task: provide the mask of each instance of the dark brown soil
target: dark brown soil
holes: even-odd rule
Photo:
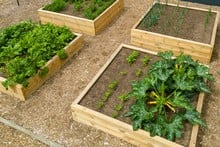
[[[140,24],[139,24],[137,28],[140,29],[158,33],[176,37],[184,39],[191,40],[208,44],[210,45],[213,28],[215,21],[216,15],[217,14],[212,12],[210,16],[208,18],[209,13],[208,12],[191,9],[188,8],[184,10],[185,9],[181,7],[177,7],[166,5],[161,5],[161,13],[160,17],[158,21],[154,26],[150,28],[145,26],[144,24],[144,18]],[[156,6],[154,5],[152,9],[150,10],[148,14],[152,13]],[[185,11],[187,13],[183,14],[181,14]],[[207,23],[206,24],[206,19],[208,19]],[[181,15],[183,16],[181,19]]]
[[[123,103],[118,97],[123,94],[125,93],[129,93],[131,90],[131,83],[133,80],[137,80],[141,78],[149,69],[151,64],[158,60],[160,58],[156,56],[142,52],[141,52],[135,63],[134,62],[131,66],[127,63],[126,59],[133,50],[127,48],[123,48],[116,56],[109,66],[106,69],[99,78],[96,82],[90,89],[80,102],[80,105],[82,105],[93,110],[100,112],[111,117],[113,117],[114,112],[116,112],[115,107],[119,104],[123,104],[123,108],[120,112],[119,110],[119,115],[115,118],[121,121],[125,122],[129,124],[132,124],[129,118],[127,118],[123,116],[129,109],[131,105],[136,100],[132,99],[131,99]],[[105,104],[102,108],[98,108],[98,103],[103,100],[104,95],[108,88],[108,85],[114,81],[116,80],[119,83],[117,87],[113,93],[105,103]],[[192,127],[188,122],[185,126],[184,130],[184,134],[182,138],[176,141],[176,142],[185,146],[187,146],[189,143],[191,132]],[[141,60],[146,55],[150,57],[150,61],[148,65],[149,66],[144,67],[142,64]],[[137,69],[141,69],[142,73],[142,76],[138,77],[137,78],[136,73]],[[121,75],[120,72],[122,71],[128,73],[125,75]]]

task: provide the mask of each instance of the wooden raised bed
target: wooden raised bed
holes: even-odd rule
[[[49,22],[59,26],[63,26],[64,25],[66,26],[75,32],[83,33],[94,36],[107,26],[118,13],[123,9],[124,5],[124,0],[116,0],[112,5],[103,12],[96,18],[94,20],[90,20],[85,18],[82,18],[74,16],[58,13],[45,10],[42,9],[44,8],[40,8],[38,11],[38,13],[41,23],[47,23]]]
[[[157,51],[162,51],[169,50],[173,51],[175,55],[179,55],[181,52],[185,52],[184,53],[192,56],[192,58],[198,60],[203,63],[210,63],[213,50],[215,42],[215,40],[217,29],[219,18],[219,13],[220,12],[211,10],[212,13],[216,15],[213,27],[211,31],[210,43],[206,43],[190,40],[177,37],[175,37],[154,32],[140,29],[138,29],[138,27],[144,18],[150,11],[151,9],[156,3],[154,3],[152,7],[150,7],[147,11],[136,24],[132,27],[131,32],[131,43],[140,47],[147,48]],[[206,12],[208,13],[209,10],[199,8],[184,6],[179,5],[180,8],[187,8],[187,10],[193,10],[197,11]],[[178,7],[177,6],[176,4],[169,4],[168,2],[168,6]],[[205,18],[204,18],[198,25],[204,24],[204,22]],[[185,34],[191,31],[193,30],[186,30]],[[164,3],[160,3],[164,5],[166,4]]]
[[[83,44],[83,38],[81,34],[74,33],[76,36],[64,49],[68,55],[68,58],[64,60],[62,60],[56,55],[50,60],[47,62],[45,66],[47,66],[49,70],[47,74],[43,77],[41,77],[40,78],[39,73],[32,77],[28,80],[29,84],[26,88],[21,85],[22,84],[17,84],[13,86],[10,86],[7,91],[4,86],[1,83],[0,85],[0,92],[6,93],[7,94],[18,98],[23,101],[27,99],[31,94],[32,93],[38,88],[50,77],[61,68],[63,64],[67,62],[82,46]],[[4,77],[0,77],[0,83],[6,80]]]
[[[138,146],[144,146],[167,147],[182,147],[184,146],[158,136],[152,137],[151,138],[150,133],[140,129],[136,131],[133,131],[132,127],[133,126],[129,124],[116,119],[102,113],[94,110],[87,107],[82,104],[81,103],[88,93],[104,73],[108,68],[115,61],[113,61],[120,52],[122,50],[125,48],[133,50],[136,50],[145,53],[153,55],[155,55],[158,53],[144,49],[122,44],[112,55],[106,63],[100,70],[87,86],[82,92],[74,101],[71,106],[72,114],[75,121],[91,126],[118,137],[128,142]],[[196,124],[189,133],[191,136],[188,143],[190,147],[192,147],[196,145],[197,136],[199,127]],[[200,113],[203,105],[204,93],[200,93],[198,99],[197,105],[197,109]],[[84,101],[88,102],[88,98]],[[117,71],[115,71],[116,75]],[[104,89],[99,89],[102,90]],[[95,102],[90,102],[93,103]]]

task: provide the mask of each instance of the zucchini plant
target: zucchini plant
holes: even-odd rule
[[[135,103],[131,105],[129,111],[125,113],[125,116],[130,118],[133,124],[133,130],[142,129],[150,132],[151,136],[155,136],[156,135],[161,136],[170,140],[174,140],[181,137],[184,126],[184,122],[188,122],[194,125],[197,124],[203,127],[206,127],[206,123],[202,119],[199,112],[195,108],[192,104],[192,102],[198,94],[200,92],[211,93],[205,81],[213,80],[213,76],[209,72],[209,68],[205,66],[200,64],[196,61],[192,60],[190,56],[182,54],[177,57],[176,59],[172,59],[173,53],[171,52],[162,52],[158,54],[161,59],[152,64],[150,69],[148,72],[141,80],[132,82],[132,89],[128,96],[131,98],[135,98]]]
[[[39,72],[39,76],[44,76],[49,70],[44,66],[53,56],[58,55],[62,59],[66,59],[67,55],[64,48],[70,41],[74,39],[75,35],[66,27],[60,27],[49,24],[42,25],[29,21],[25,21],[27,22],[23,22],[9,26],[0,30],[0,72],[8,79],[2,83],[6,89],[11,85],[18,83],[23,85],[24,87],[28,87],[28,79],[33,76]]]

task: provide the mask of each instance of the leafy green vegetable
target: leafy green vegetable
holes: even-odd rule
[[[143,59],[142,57],[142,59],[141,62],[142,60],[142,65],[145,66],[147,66],[150,60],[150,57],[146,55],[146,57],[145,55]]]
[[[65,9],[66,9],[67,5],[69,4],[73,4],[73,11],[77,11],[81,13],[86,18],[93,20],[98,16],[106,9],[112,4],[116,1],[114,0],[53,0],[51,4],[46,5],[44,8],[44,10],[47,10],[55,12],[59,12]]]
[[[51,4],[47,4],[44,8],[44,10],[47,10],[55,12],[59,12],[65,9],[67,5],[67,3],[63,0],[53,0]]]
[[[48,69],[43,67],[51,58],[57,54],[61,59],[66,59],[67,55],[64,48],[70,41],[74,39],[75,35],[66,27],[58,27],[51,24],[47,24],[43,25],[37,24],[30,21],[26,21],[28,22],[23,22],[4,28],[0,32],[0,72],[4,74],[7,79],[3,84],[6,89],[11,85],[17,83],[21,84],[25,87],[28,86],[28,79],[33,76],[39,71],[40,76],[45,75],[48,71]]]
[[[131,54],[130,53],[126,59],[128,64],[130,65],[134,63],[136,61],[138,56],[139,56],[139,52],[137,51],[133,51]]]
[[[210,92],[208,87],[206,84],[206,80],[213,80],[213,76],[209,73],[209,69],[205,66],[200,64],[196,61],[193,61],[191,57],[183,54],[179,55],[176,59],[172,59],[173,53],[171,52],[162,52],[158,54],[161,59],[152,64],[147,74],[141,80],[132,82],[132,90],[129,94],[129,97],[132,97],[136,99],[136,102],[131,106],[129,111],[124,116],[130,117],[133,123],[133,129],[136,130],[140,128],[150,132],[152,136],[158,135],[166,138],[170,140],[174,140],[181,137],[183,128],[183,123],[187,121],[192,124],[197,124],[206,127],[205,122],[201,119],[200,112],[199,114],[191,103],[194,97],[200,92]]]

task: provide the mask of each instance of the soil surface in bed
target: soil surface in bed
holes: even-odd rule
[[[146,27],[144,20],[144,18],[140,23],[137,28],[139,29],[157,33],[163,34],[180,38],[184,39],[191,40],[203,43],[210,44],[213,30],[213,28],[215,21],[216,13],[211,12],[202,11],[186,8],[185,9],[181,7],[175,6],[176,7],[163,4],[165,5],[160,5],[160,12],[161,14],[158,21],[156,22],[154,26],[150,27]],[[153,16],[154,15],[159,12],[155,12],[155,8],[158,7],[158,3],[152,7],[152,9],[147,14],[154,13]],[[148,21],[154,21],[153,18]]]

